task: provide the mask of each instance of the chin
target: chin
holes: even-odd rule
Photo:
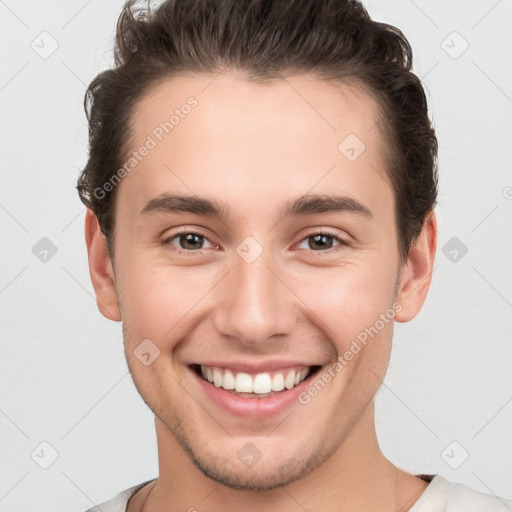
[[[309,472],[308,464],[303,459],[297,458],[282,460],[268,461],[264,464],[261,459],[252,467],[243,467],[239,461],[227,463],[223,460],[213,457],[208,458],[203,455],[199,458],[189,455],[194,465],[208,478],[232,489],[244,491],[271,491],[291,483],[299,479]]]
[[[332,452],[331,448],[320,442],[316,447],[310,438],[296,444],[288,449],[293,453],[286,453],[281,438],[275,437],[275,443],[270,442],[270,438],[254,438],[252,443],[250,436],[246,442],[236,438],[230,438],[220,446],[216,443],[200,443],[196,431],[191,435],[180,426],[176,424],[170,430],[195,467],[208,478],[220,484],[235,490],[248,491],[269,491],[282,487],[302,478],[324,462]],[[246,455],[250,455],[254,458],[245,462]],[[261,451],[257,449],[256,445],[261,446]]]

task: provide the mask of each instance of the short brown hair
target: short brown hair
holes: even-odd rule
[[[263,81],[300,73],[312,73],[320,79],[355,84],[370,93],[377,101],[381,110],[379,129],[389,148],[386,155],[387,173],[394,191],[399,254],[402,262],[406,259],[412,242],[421,230],[427,214],[434,208],[437,195],[437,139],[429,117],[426,96],[420,80],[412,71],[412,48],[402,32],[394,26],[372,20],[363,5],[358,0],[167,0],[154,9],[130,0],[124,6],[117,25],[114,67],[97,75],[87,88],[84,104],[89,124],[89,159],[78,180],[77,188],[82,202],[95,213],[112,255],[113,241],[115,187],[99,199],[95,194],[116,172],[124,160],[129,138],[129,123],[135,105],[149,87],[162,79],[171,78],[182,72],[217,73],[226,68],[242,72],[251,80]]]

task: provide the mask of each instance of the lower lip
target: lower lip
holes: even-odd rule
[[[275,395],[270,397],[258,398],[245,398],[237,395],[215,386],[202,378],[192,369],[191,370],[193,375],[208,398],[224,411],[234,416],[252,418],[266,418],[278,415],[284,412],[294,404],[298,403],[298,395],[309,386],[309,376],[298,385],[289,390],[282,391]]]

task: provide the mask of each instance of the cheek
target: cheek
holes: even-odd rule
[[[121,295],[121,307],[122,319],[128,333],[129,343],[136,343],[136,340],[148,338],[152,340],[161,348],[170,349],[174,342],[184,335],[182,329],[195,307],[213,286],[214,282],[210,283],[212,275],[199,267],[191,268],[179,268],[144,262],[133,258],[120,269],[121,281],[120,291]]]
[[[306,275],[302,279],[302,294],[305,298],[304,302],[309,305],[328,330],[331,337],[345,343],[355,337],[366,328],[371,327],[379,319],[381,314],[385,314],[392,305],[395,280],[394,269],[378,267],[377,265],[364,265],[353,263],[334,269],[330,269],[320,278]]]

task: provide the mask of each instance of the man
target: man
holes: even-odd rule
[[[413,475],[395,466],[381,453],[376,436],[373,399],[385,375],[390,354],[394,321],[407,322],[418,314],[428,293],[436,248],[437,145],[421,83],[411,71],[411,47],[398,29],[372,20],[359,2],[343,0],[172,0],[149,12],[129,1],[118,23],[115,67],[97,76],[87,92],[91,154],[77,186],[88,209],[85,228],[91,276],[101,314],[122,323],[126,357],[136,388],[155,415],[159,460],[159,477],[129,489],[94,510],[129,511],[228,510],[267,511],[499,511],[512,504],[449,482],[440,475]]]

